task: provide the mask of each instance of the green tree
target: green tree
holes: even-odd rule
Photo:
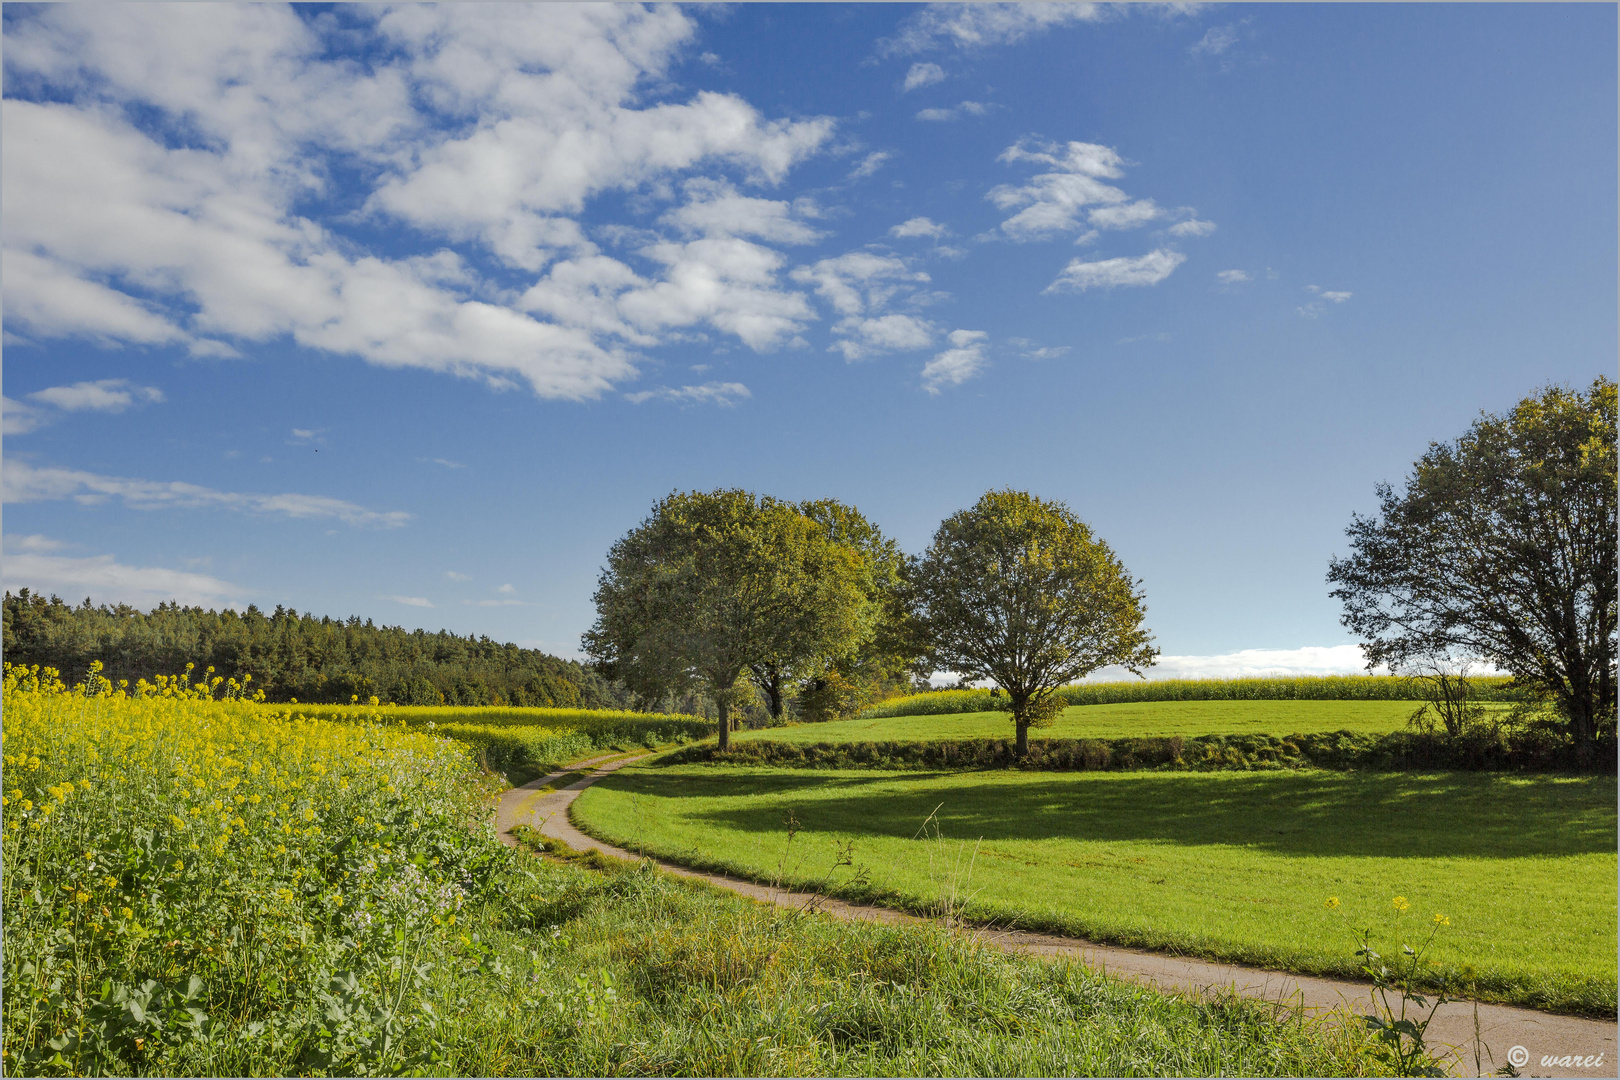
[[[1466,434],[1449,443],[1432,443],[1398,494],[1387,482],[1376,486],[1380,512],[1367,518],[1356,514],[1347,530],[1353,554],[1331,561],[1328,578],[1343,606],[1342,623],[1359,636],[1369,667],[1385,663],[1395,670],[1430,657],[1459,654],[1480,658],[1553,697],[1566,718],[1579,760],[1592,759],[1595,733],[1614,724],[1616,705],[1616,557],[1617,521],[1616,383],[1600,376],[1585,393],[1550,386],[1502,416],[1482,413]]]
[[[933,662],[973,680],[990,679],[1007,695],[1020,756],[1028,751],[1028,728],[1050,719],[1058,702],[1051,692],[1105,665],[1118,664],[1139,675],[1158,655],[1142,623],[1145,611],[1135,583],[1113,552],[1060,502],[1048,502],[1021,491],[988,491],[975,506],[943,521],[928,550],[911,571],[915,621]]]
[[[909,629],[904,592],[904,576],[907,560],[897,545],[855,508],[830,498],[800,502],[795,508],[822,528],[829,541],[852,548],[860,558],[860,587],[865,599],[856,631],[838,644],[838,652],[808,657],[788,676],[798,681],[801,702],[809,703],[806,715],[828,720],[848,713],[873,693],[909,683],[908,670],[921,656]],[[761,675],[771,677],[779,673],[768,669],[755,672],[756,684],[762,684]]]
[[[851,547],[830,541],[821,527],[785,503],[736,489],[705,493],[674,493],[659,503],[647,520],[613,546],[595,596],[599,619],[583,637],[584,649],[606,672],[672,688],[698,682],[717,706],[721,749],[729,747],[730,709],[747,685],[741,678],[759,664],[789,671],[809,657],[833,652],[860,631],[865,597],[861,587],[861,559]]]

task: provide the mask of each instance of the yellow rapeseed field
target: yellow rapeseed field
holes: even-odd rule
[[[505,855],[486,820],[487,790],[464,745],[405,727],[299,719],[247,699],[245,688],[188,676],[114,688],[94,671],[87,683],[69,690],[52,671],[6,666],[3,744],[4,1066],[8,1073],[197,1070],[182,1060],[186,1044],[226,1018],[234,1030],[276,1017],[281,1005],[362,969],[404,991],[414,938],[429,924],[452,925],[463,902]]]

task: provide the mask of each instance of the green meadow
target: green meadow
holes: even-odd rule
[[[1381,734],[1402,728],[1421,702],[1402,700],[1172,700],[1074,706],[1065,709],[1050,727],[1032,730],[1031,738],[1111,738],[1137,736],[1267,734],[1279,736],[1343,730]],[[944,740],[974,738],[1012,738],[1014,731],[1009,714],[1002,712],[975,712],[869,717],[815,724],[801,724],[736,733],[738,739],[763,739],[793,743]]]
[[[1355,976],[1354,931],[1367,926],[1385,953],[1426,935],[1441,914],[1430,956],[1465,991],[1483,998],[1590,1015],[1612,1015],[1616,1006],[1616,779],[1491,773],[1346,773],[1311,770],[1250,773],[1035,773],[1008,771],[961,773],[789,770],[688,765],[659,768],[656,762],[627,768],[589,788],[573,806],[575,822],[600,838],[685,864],[933,912],[954,895],[970,919],[1300,972]]]

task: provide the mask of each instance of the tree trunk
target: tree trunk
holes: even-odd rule
[[[1026,757],[1028,750],[1028,738],[1029,724],[1026,718],[1015,717],[1016,739],[1016,748],[1015,753],[1018,758]]]
[[[767,687],[767,694],[770,714],[775,720],[780,720],[784,709],[783,676],[779,671],[773,671]]]
[[[717,702],[719,740],[718,747],[721,752],[729,750],[729,728],[728,701],[722,696]]]

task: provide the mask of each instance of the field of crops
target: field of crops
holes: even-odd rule
[[[1260,678],[1137,680],[1077,684],[1060,688],[1056,693],[1070,706],[1179,701],[1400,701],[1422,697],[1417,685],[1410,679],[1385,676],[1305,676]],[[938,691],[890,699],[861,711],[862,717],[881,717],[983,712],[993,708],[990,689]],[[1477,700],[1502,702],[1518,700],[1521,694],[1508,688],[1511,680],[1505,677],[1484,677],[1472,680]]]
[[[7,1075],[866,1075],[1127,1074],[1366,1075],[1382,1068],[1364,1033],[1295,1020],[1265,1004],[1167,997],[1076,967],[1012,958],[940,929],[850,925],[763,908],[633,868],[600,873],[549,864],[500,846],[488,824],[489,788],[464,745],[424,731],[356,720],[340,723],[174,692],[132,697],[67,693],[9,671],[4,691],[3,1070]]]
[[[502,775],[515,787],[558,766],[603,751],[620,751],[683,742],[714,735],[714,723],[686,715],[597,710],[464,706],[315,705],[297,704],[264,708],[305,719],[397,726],[453,738],[471,747],[480,766]]]
[[[947,885],[979,919],[1302,972],[1355,976],[1351,928],[1370,925],[1383,952],[1399,954],[1393,897],[1406,897],[1419,932],[1437,912],[1450,918],[1435,941],[1433,959],[1472,992],[1495,999],[1593,1015],[1611,1015],[1616,1005],[1616,779],[1490,773],[1244,772],[889,772],[651,764],[627,768],[588,789],[572,807],[576,824],[602,839],[688,864],[767,881],[776,878],[915,909],[934,907]]]
[[[1031,730],[1031,738],[1108,738],[1134,736],[1271,734],[1279,736],[1341,730],[1380,733],[1401,729],[1421,702],[1399,700],[1260,700],[1171,701],[1073,706],[1065,709],[1050,727]],[[983,711],[867,716],[849,720],[738,732],[733,738],[800,743],[1012,738],[1014,728],[1008,713]]]

